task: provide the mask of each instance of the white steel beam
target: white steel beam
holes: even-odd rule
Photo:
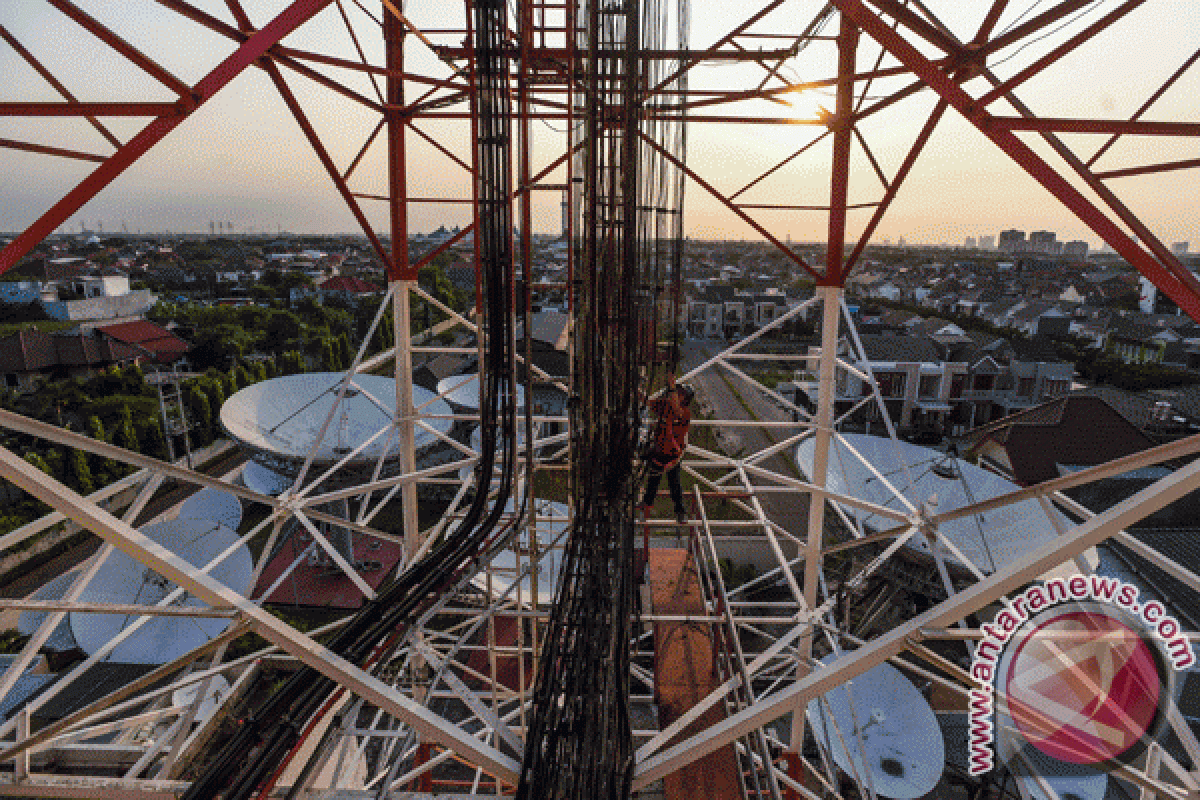
[[[516,761],[495,748],[467,735],[458,728],[293,628],[143,534],[77,494],[5,448],[0,448],[0,475],[44,502],[59,509],[71,519],[212,606],[234,608],[246,617],[259,633],[295,657],[337,683],[407,722],[429,739],[459,752],[463,757],[503,780],[516,784],[519,766]]]
[[[1160,480],[1110,509],[1022,557],[944,602],[841,658],[833,665],[814,671],[785,690],[731,716],[699,734],[639,763],[635,770],[634,788],[639,788],[728,744],[752,730],[804,705],[814,697],[824,694],[905,649],[911,637],[918,636],[921,629],[946,627],[1033,580],[1051,569],[1200,487],[1200,460]]]

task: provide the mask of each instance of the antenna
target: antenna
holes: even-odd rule
[[[830,448],[828,484],[830,489],[899,510],[904,505],[875,473],[878,472],[915,507],[921,508],[933,495],[937,497],[939,512],[943,513],[1020,490],[1018,486],[996,474],[936,450],[869,434],[843,434]],[[993,572],[1057,536],[1055,528],[1036,500],[1023,500],[977,515],[940,523],[937,533],[949,541],[984,573]],[[804,474],[811,475],[815,444],[811,438],[796,447],[797,465]],[[848,514],[865,526],[884,526],[884,522],[866,511],[846,508]],[[914,537],[906,546],[926,555],[932,554],[924,537]],[[951,554],[943,551],[948,561],[959,563]],[[1061,524],[1070,525],[1069,521],[1060,517]],[[913,485],[906,484],[910,475]]]
[[[367,374],[356,374],[353,382],[363,391],[350,387],[338,402],[338,390],[345,377],[342,373],[303,373],[275,378],[246,387],[227,400],[220,412],[221,423],[229,434],[258,461],[285,476],[294,477],[306,459],[330,412],[334,411],[333,422],[327,427],[314,457],[314,469],[328,468],[373,437],[382,429],[393,424],[395,413],[395,379]],[[421,427],[415,433],[415,447],[419,451],[435,446],[453,427],[451,406],[427,389],[413,386],[413,403],[431,418],[423,420],[432,430]],[[347,463],[347,470],[372,469],[385,452],[390,464],[399,459],[398,448],[387,446],[387,436],[378,436]]]
[[[945,741],[932,709],[914,685],[893,666],[881,664],[808,704],[806,713],[816,739],[842,770],[864,782],[876,795],[899,800],[911,800],[928,794],[940,781],[945,763]],[[830,655],[820,661],[826,665],[833,663],[837,657]]]
[[[181,506],[177,515],[177,519],[200,519],[223,525],[231,530],[237,531],[242,521],[242,508],[240,500],[234,494],[213,488],[204,488],[187,499]]]
[[[159,616],[149,620],[108,655],[108,660],[123,663],[159,664],[174,660],[223,632],[230,624],[230,619],[174,616]],[[177,588],[175,584],[122,552],[114,552],[100,568],[79,599],[84,602],[154,605],[168,596]],[[142,533],[196,567],[203,567],[216,557],[237,544],[238,538],[232,529],[205,520],[177,519],[153,523],[142,528]],[[80,647],[89,654],[95,654],[138,618],[128,615],[73,612],[69,616],[71,629]],[[209,576],[243,595],[249,591],[253,574],[253,558],[245,545],[238,545],[232,553],[209,571]],[[172,604],[178,606],[204,607],[201,600],[185,593]]]

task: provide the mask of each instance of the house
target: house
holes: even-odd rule
[[[368,281],[355,277],[339,275],[322,282],[317,286],[318,291],[323,299],[332,296],[337,296],[352,303],[365,296],[374,296],[382,293],[383,289],[379,286]]]
[[[97,327],[95,331],[100,335],[115,342],[135,348],[143,359],[162,365],[170,365],[184,357],[190,348],[188,343],[170,331],[152,322],[145,320],[138,320]]]
[[[31,327],[0,340],[0,374],[5,388],[21,392],[33,391],[45,380],[72,377],[88,378],[99,370],[114,366],[124,367],[138,362],[144,355],[139,348],[108,338],[80,332],[50,334]]]
[[[981,463],[1021,485],[1028,486],[1048,480],[1078,469],[1105,463],[1153,447],[1154,441],[1099,396],[1067,395],[968,431],[959,440],[959,452],[969,457],[978,457]]]
[[[1056,357],[1052,346],[1042,340],[1012,342],[989,333],[967,332],[946,320],[917,318],[908,322],[906,334],[864,334],[860,336],[867,358],[858,358],[845,340],[839,350],[861,373],[872,372],[891,418],[900,428],[955,433],[1069,393],[1074,366]],[[851,372],[840,374],[835,404],[839,415],[849,411],[871,393],[870,383]],[[878,416],[877,408],[867,403],[860,419],[868,428]],[[815,389],[810,388],[810,399],[815,400]]]
[[[966,371],[966,364],[946,362],[938,344],[927,336],[860,335],[866,358],[855,358],[846,340],[841,343],[841,354],[851,359],[860,372],[869,366],[891,418],[901,428],[927,426],[944,427],[947,413],[953,410],[950,400],[962,391],[962,376]],[[870,384],[854,373],[844,371],[839,373],[835,398],[836,413],[841,416],[872,393]],[[866,420],[868,431],[872,421],[879,418],[877,408],[869,404]],[[815,403],[817,390],[812,387],[809,398]],[[819,351],[815,348],[809,353],[814,355]]]
[[[565,378],[569,375],[570,361],[568,349],[569,343],[569,318],[567,314],[555,311],[542,311],[530,313],[530,336],[532,347],[532,357],[534,365],[552,378]],[[523,339],[523,325],[518,325],[517,334],[517,342]]]
[[[1105,352],[1127,364],[1162,363],[1187,364],[1187,347],[1182,334],[1168,327],[1148,324],[1139,319],[1123,318],[1116,320],[1107,333]]]

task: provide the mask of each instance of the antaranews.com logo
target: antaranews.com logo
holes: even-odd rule
[[[995,769],[998,751],[1012,755],[1028,745],[1061,762],[1103,769],[1129,763],[1158,735],[1170,704],[1174,671],[1189,668],[1196,659],[1181,626],[1158,601],[1139,602],[1139,588],[1115,578],[1096,575],[1075,575],[1032,586],[1012,600],[991,624],[985,624],[971,666],[971,675],[983,685],[969,691],[968,772],[977,776]]]

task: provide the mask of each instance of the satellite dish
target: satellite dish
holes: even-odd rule
[[[931,792],[941,778],[945,762],[945,744],[933,710],[912,683],[893,666],[881,664],[841,686],[808,704],[807,715],[815,736],[843,771],[867,783],[876,794],[900,800],[912,800]],[[828,666],[836,659],[831,655],[821,661]]]
[[[537,567],[538,593],[536,602],[540,605],[553,603],[563,556],[561,545],[546,551],[546,546],[560,536],[569,525],[569,510],[566,505],[542,499],[535,499],[536,512],[538,516],[536,523],[540,555]],[[500,552],[492,560],[491,586],[493,593],[498,596],[508,590],[517,577],[517,552],[511,548]],[[532,572],[521,581],[520,588],[522,600],[527,602],[531,598]],[[482,572],[473,579],[472,584],[481,590],[488,591],[488,575]],[[528,548],[530,544],[529,531],[524,529],[514,544],[514,548]],[[522,552],[520,559],[521,570],[528,568],[530,559],[527,552]],[[514,513],[514,501],[511,497],[506,505],[506,513]],[[515,589],[510,596],[515,599]]]
[[[208,679],[207,689],[194,717],[195,722],[206,722],[222,704],[230,692],[230,685],[226,679],[219,675],[214,675]],[[172,704],[178,707],[190,706],[194,701],[201,687],[206,682],[201,680],[175,690],[172,694]]]
[[[264,495],[277,496],[292,486],[293,480],[254,461],[248,461],[241,474],[241,481],[247,488]]]
[[[213,488],[205,488],[189,497],[181,506],[176,518],[206,520],[220,524],[234,531],[239,529],[242,518],[242,508],[240,500],[231,493]]]
[[[73,569],[53,579],[39,588],[27,599],[48,601],[61,600],[80,573],[80,569]],[[76,649],[78,645],[70,628],[69,619],[65,617],[55,629],[45,643],[45,647],[51,650],[62,652]],[[24,635],[32,635],[46,618],[48,612],[25,612],[19,615],[17,626],[18,632]]]
[[[1008,765],[1027,790],[1030,800],[1103,800],[1108,790],[1108,776],[1104,773],[1081,765],[1063,762],[1044,753],[1035,747],[1026,745],[1021,751],[1021,756],[1009,760]],[[1040,775],[1058,797],[1050,796],[1033,774]]]
[[[462,412],[478,412],[480,405],[480,397],[479,376],[477,372],[450,376],[440,381],[437,385],[437,393],[445,395],[444,399],[454,408]],[[518,408],[524,408],[525,399],[523,386],[516,385]]]
[[[843,438],[918,509],[935,495],[937,499],[937,511],[943,513],[1019,490],[1018,486],[993,473],[935,450],[888,438],[862,434],[843,434]],[[1000,569],[1033,549],[1057,537],[1057,532],[1038,501],[1029,499],[938,525],[938,533],[954,544],[983,574]],[[826,483],[831,490],[902,511],[903,504],[843,442],[835,439],[830,450]],[[798,467],[811,477],[815,448],[813,438],[799,444],[796,451]],[[892,520],[880,520],[866,510],[847,508],[847,512],[864,524],[892,527]],[[907,546],[927,555],[933,555],[923,537],[914,537]],[[959,563],[949,552],[942,550],[948,561]],[[1068,526],[1071,522],[1054,511],[1061,523]],[[911,474],[912,486],[906,483]]]
[[[470,442],[470,447],[478,453],[482,447],[482,427],[476,426],[471,433]],[[519,419],[516,434],[518,451],[525,446],[525,426]],[[497,431],[497,455],[494,470],[498,473],[502,466],[500,458],[502,441],[500,433]],[[459,469],[459,480],[465,480],[474,472],[475,466],[466,466]]]
[[[563,559],[563,549],[557,548],[542,551],[535,569],[537,576],[537,605],[548,605],[553,602]],[[490,584],[493,595],[499,596],[508,590],[517,578],[518,555],[511,548],[497,554],[491,562]],[[508,599],[515,601],[519,590],[522,603],[529,603],[532,599],[533,569],[520,582],[519,588],[510,593]],[[486,592],[489,585],[489,575],[483,571],[471,581],[475,587]],[[520,560],[520,571],[529,569],[530,557],[525,553]]]
[[[333,415],[316,450],[314,469],[327,469],[394,422],[396,403],[395,379],[367,374],[356,374],[353,382],[363,390],[351,386],[339,402],[338,393],[345,376],[341,373],[306,373],[272,379],[246,387],[229,398],[222,407],[220,417],[222,427],[244,448],[285,474],[294,474],[307,458],[319,432],[332,411]],[[429,390],[413,386],[413,404],[419,409],[418,417],[435,431],[446,434],[453,425],[450,406]],[[400,449],[393,444],[388,448],[386,434],[377,437],[347,463],[350,468],[372,468],[387,450],[389,460],[399,460]],[[437,434],[418,426],[413,437],[418,451],[427,448],[439,442]]]
[[[223,632],[230,624],[230,619],[161,616],[152,618],[135,633],[115,648],[108,657],[112,662],[158,664],[174,660]],[[113,552],[80,597],[80,602],[88,602],[154,605],[177,588],[175,584],[124,553]],[[210,521],[188,518],[178,518],[143,526],[142,533],[198,568],[203,566],[237,542],[237,534],[227,527]],[[85,652],[93,655],[138,618],[126,615],[73,612],[68,616],[74,637]],[[252,556],[246,546],[242,545],[207,574],[244,596],[249,591],[253,570]],[[185,593],[174,605],[205,606],[198,598]]]

